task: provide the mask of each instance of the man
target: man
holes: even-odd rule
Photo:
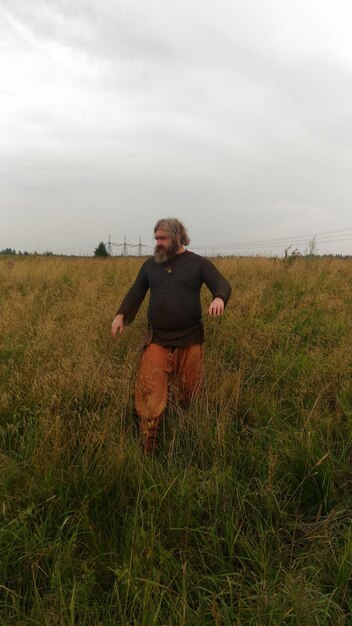
[[[230,284],[210,261],[185,249],[190,240],[183,224],[178,219],[168,218],[157,221],[154,229],[156,244],[154,255],[143,264],[134,283],[121,304],[112,323],[112,335],[115,339],[117,333],[122,334],[124,327],[133,321],[149,288],[150,298],[148,310],[148,334],[143,351],[136,383],[135,396],[136,410],[140,418],[140,429],[144,452],[151,453],[155,450],[158,427],[166,406],[169,376],[174,373],[177,382],[180,400],[187,402],[199,392],[204,378],[203,344],[204,340],[200,296],[201,287],[204,282],[212,294],[213,298],[207,313],[212,316],[222,315],[231,293]]]

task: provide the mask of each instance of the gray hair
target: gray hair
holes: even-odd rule
[[[170,237],[172,242],[178,242],[178,243],[186,246],[190,243],[190,239],[187,232],[186,228],[182,222],[175,218],[166,218],[158,220],[154,228],[154,234],[159,229],[163,230],[168,233]]]

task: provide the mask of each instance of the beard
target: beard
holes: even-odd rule
[[[154,250],[154,258],[156,263],[159,264],[168,262],[172,260],[176,254],[179,248],[179,242],[172,242],[167,248],[163,248],[157,245]]]

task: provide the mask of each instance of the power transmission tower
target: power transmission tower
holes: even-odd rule
[[[123,252],[123,256],[127,256],[128,252],[127,251],[126,234],[124,237]]]
[[[141,257],[142,255],[142,250],[141,235],[139,238],[138,252],[138,256]]]
[[[108,248],[108,252],[109,256],[112,256],[112,247],[111,240],[111,236],[109,233]]]

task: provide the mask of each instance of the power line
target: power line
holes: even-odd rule
[[[227,250],[231,249],[235,250],[254,250],[258,249],[279,248],[287,247],[288,243],[290,246],[309,245],[310,242],[306,240],[302,241],[291,239],[291,240],[284,242],[275,243],[265,242],[261,245],[244,245],[226,244],[214,245],[194,246],[195,249],[202,250],[206,249],[217,250]],[[336,242],[351,241],[352,239],[352,235],[345,237],[331,238],[319,239],[315,238],[315,243],[316,245],[324,243]]]
[[[207,254],[211,255],[220,253],[221,250],[234,253],[242,251],[247,252],[254,251],[268,253],[272,249],[297,247],[304,245],[309,247],[313,239],[315,246],[326,244],[352,241],[352,226],[348,228],[305,234],[272,238],[232,242],[230,243],[215,243],[192,246],[192,249],[201,250],[203,254]],[[113,256],[113,248],[122,248],[122,256],[129,256],[130,250],[136,250],[139,257],[150,250],[154,249],[153,245],[142,243],[142,239],[139,235],[139,243],[134,243],[127,239],[125,234],[123,242],[119,242],[112,238],[109,233],[106,244],[108,253]],[[86,245],[62,248],[58,254],[67,252],[74,254],[85,251],[94,250],[95,246]]]
[[[307,243],[308,239],[322,237],[321,241],[331,241],[340,240],[341,235],[337,233],[349,233],[352,238],[352,227],[350,228],[341,229],[333,231],[326,231],[318,233],[312,233],[304,235],[298,235],[286,237],[275,238],[260,240],[251,240],[247,241],[217,244],[210,244],[199,246],[192,246],[195,248],[216,248],[245,247],[273,245],[277,243],[281,245],[289,244],[294,242],[299,243]],[[330,237],[334,234],[338,234],[338,237]]]
[[[310,233],[306,235],[292,235],[288,237],[280,237],[269,239],[260,239],[247,241],[216,244],[207,244],[200,246],[192,246],[196,249],[213,249],[211,250],[230,248],[247,249],[286,246],[290,244],[295,245],[308,244],[313,238],[318,243],[326,243],[334,241],[347,241],[352,239],[352,228],[343,228],[338,230],[325,231],[320,233]]]

